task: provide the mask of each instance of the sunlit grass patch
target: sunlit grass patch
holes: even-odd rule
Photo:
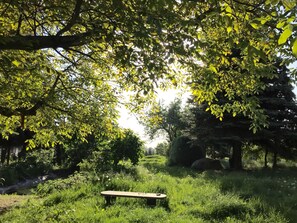
[[[42,198],[38,200],[33,199],[20,208],[16,208],[2,216],[0,222],[98,222],[132,222],[150,222],[190,222],[227,222],[268,222],[296,222],[297,218],[295,210],[297,197],[296,186],[296,178],[291,170],[280,170],[275,172],[267,171],[244,171],[240,172],[208,171],[201,173],[195,172],[188,168],[172,167],[165,166],[165,157],[153,156],[144,158],[139,166],[117,173],[113,172],[99,173],[88,180],[86,177],[78,176],[58,181],[51,181],[39,187],[38,193]],[[113,205],[107,206],[100,192],[107,189],[115,190],[164,193],[168,196],[166,200],[158,201],[155,207],[147,206],[145,199],[133,198],[117,198]]]

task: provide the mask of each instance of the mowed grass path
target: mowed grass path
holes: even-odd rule
[[[38,194],[42,199],[31,199],[24,204],[0,216],[0,222],[112,222],[117,222],[121,223],[128,222],[150,223],[155,222],[190,222],[260,222],[297,222],[297,192],[296,187],[297,182],[296,169],[290,169],[274,171],[252,171],[232,172],[224,171],[220,172],[210,171],[198,173],[186,168],[165,166],[165,157],[155,156],[149,156],[144,158],[139,166],[125,173],[106,173],[102,175],[95,175],[91,179],[86,179],[85,175],[78,175],[66,180],[52,181],[39,188]],[[156,207],[148,207],[145,200],[128,198],[118,198],[115,204],[106,207],[104,198],[100,196],[100,192],[107,189],[129,191],[158,192],[167,194],[168,200],[158,202]]]

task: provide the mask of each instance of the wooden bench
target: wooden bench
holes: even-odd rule
[[[105,197],[106,201],[106,204],[109,205],[111,204],[111,200],[115,201],[116,197],[120,197],[137,198],[143,198],[147,199],[147,204],[153,206],[157,205],[156,204],[156,200],[159,199],[165,199],[166,197],[166,195],[165,194],[157,193],[152,193],[134,192],[116,191],[103,191],[102,190],[101,195]]]

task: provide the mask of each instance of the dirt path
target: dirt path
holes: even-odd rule
[[[0,215],[9,209],[19,204],[20,204],[26,200],[30,197],[33,197],[29,195],[0,195]]]

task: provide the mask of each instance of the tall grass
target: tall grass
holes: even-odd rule
[[[83,176],[75,177],[61,181],[53,181],[39,187],[37,193],[41,198],[30,200],[24,205],[14,209],[0,216],[0,222],[117,222],[121,223],[130,222],[148,223],[155,222],[198,222],[265,222],[297,222],[297,215],[295,211],[297,209],[296,170],[229,172],[217,172],[213,171],[198,173],[186,168],[165,166],[165,158],[157,156],[150,156],[144,158],[139,166],[127,172],[115,173],[106,173],[90,180]],[[106,206],[104,198],[100,196],[100,192],[107,189],[131,191],[158,192],[167,194],[168,199],[158,202],[156,207],[148,207],[144,199],[118,198],[112,206]]]

